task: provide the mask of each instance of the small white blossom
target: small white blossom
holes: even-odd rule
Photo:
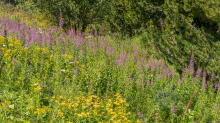
[[[67,71],[65,69],[61,69],[62,73],[63,72]]]
[[[35,83],[34,86],[38,85],[38,83]]]

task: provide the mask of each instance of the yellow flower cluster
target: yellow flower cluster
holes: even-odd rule
[[[126,107],[128,107],[128,104],[123,100],[121,95],[119,94],[115,94],[116,98],[114,100],[110,99],[106,99],[102,100],[97,96],[93,95],[90,94],[90,96],[86,95],[87,96],[79,96],[74,98],[74,100],[68,99],[67,101],[66,98],[53,96],[51,102],[53,102],[59,104],[60,104],[60,110],[59,108],[57,117],[64,118],[62,117],[69,116],[69,113],[67,114],[64,113],[67,112],[73,112],[70,114],[74,114],[73,118],[74,117],[83,118],[81,119],[92,117],[98,117],[107,121],[111,120],[113,122],[119,123],[124,122],[122,123],[130,122],[127,117],[129,114],[130,116],[130,112],[126,113]],[[83,94],[78,94],[81,95]]]
[[[64,54],[63,55],[64,61],[66,62],[74,58],[73,57],[72,55]]]
[[[36,114],[40,116],[41,117],[43,117],[47,114],[45,113],[50,113],[51,111],[49,107],[45,106],[41,107],[43,108],[37,108],[36,112],[35,110],[34,113],[35,114]]]
[[[10,49],[7,49],[3,57],[8,61],[12,60],[11,59],[12,54]]]
[[[5,37],[1,36],[0,37],[0,49],[3,53],[3,59],[6,61],[11,61],[13,55],[20,53],[18,52],[21,51],[21,41],[15,38],[9,37],[7,39],[8,46],[5,45],[7,45],[5,41]]]
[[[3,101],[5,102],[1,102],[0,106],[0,110],[2,108],[5,108],[11,104],[11,102],[9,101]]]
[[[38,85],[38,86],[34,88],[35,93],[36,92],[39,92],[41,89],[40,85]]]
[[[26,110],[30,110],[29,109],[33,111],[34,110],[34,106],[33,106],[26,107]]]

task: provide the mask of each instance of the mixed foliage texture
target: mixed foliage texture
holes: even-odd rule
[[[201,5],[199,1],[195,5],[191,3],[191,0],[181,1],[146,2],[141,0],[133,3],[125,0],[99,1],[84,0],[82,4],[80,1],[56,1],[53,5],[47,1],[17,1],[18,7],[12,8],[1,2],[0,17],[0,121],[7,122],[48,122],[79,123],[83,122],[100,123],[122,123],[168,122],[220,122],[220,112],[219,108],[220,102],[220,81],[218,81],[219,71],[219,45],[218,36],[213,32],[206,30],[213,26],[200,27],[192,26],[190,22],[196,16],[202,21],[210,24],[214,23],[217,25],[219,20],[218,16],[219,9],[211,13],[206,11],[201,17],[197,12],[198,9],[203,12],[201,8],[208,5],[213,5],[218,6],[217,1],[212,1]],[[35,13],[27,12],[28,7],[39,8],[33,12]],[[58,19],[58,25],[53,23]],[[127,33],[131,37],[125,38]],[[214,39],[216,41],[209,40],[209,38]],[[110,11],[107,5],[112,8]],[[70,10],[72,15],[68,15]],[[160,19],[157,23],[158,15]],[[178,70],[182,70],[180,75]],[[58,13],[59,17],[55,17]],[[54,21],[50,20],[54,17]]]

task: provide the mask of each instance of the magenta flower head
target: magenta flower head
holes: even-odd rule
[[[194,62],[191,58],[190,63],[190,71],[192,75],[194,72]]]
[[[171,113],[175,113],[175,106],[172,105],[171,108]]]
[[[197,73],[195,77],[200,77],[200,76],[202,72],[199,68],[197,71]]]
[[[63,27],[61,26],[63,26],[63,21],[64,20],[60,19],[59,26]]]

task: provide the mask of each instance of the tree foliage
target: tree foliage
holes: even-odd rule
[[[194,60],[195,66],[200,66],[203,70],[206,66],[208,75],[211,75],[211,73],[215,73],[215,75],[220,75],[219,71],[220,67],[219,65],[220,61],[218,54],[220,53],[219,44],[219,35],[215,32],[218,30],[220,17],[219,14],[220,10],[215,8],[215,7],[219,6],[219,2],[214,0],[208,2],[204,2],[201,0],[195,2],[192,0],[186,0],[182,1],[166,1],[163,6],[163,12],[165,15],[162,30],[154,29],[153,38],[154,36],[154,43],[158,50],[162,52],[164,57],[173,64],[180,70],[184,68],[189,62],[191,58]],[[161,25],[157,25],[158,29]]]

